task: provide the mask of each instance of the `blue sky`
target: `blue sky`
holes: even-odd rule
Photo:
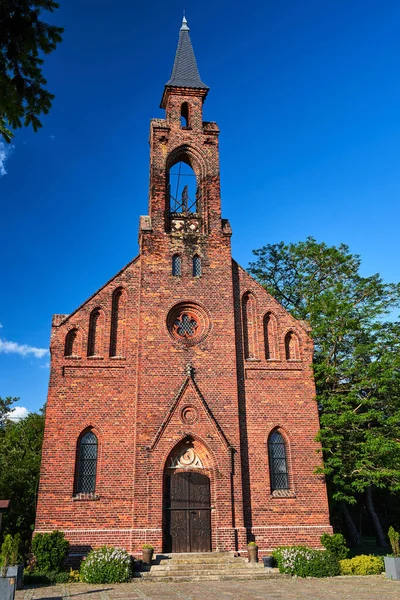
[[[303,0],[236,2],[186,2],[185,9],[201,76],[211,89],[204,108],[204,119],[217,121],[220,127],[221,175],[223,215],[231,220],[233,256],[245,267],[251,259],[251,250],[268,243],[298,241],[311,235],[330,244],[346,243],[363,258],[363,275],[379,271],[387,281],[399,281],[400,112],[399,39],[400,3],[396,0]],[[44,127],[36,135],[29,130],[17,131],[12,149],[0,145],[1,256],[0,333],[0,396],[19,396],[19,405],[35,411],[45,403],[48,379],[48,348],[52,313],[70,313],[137,254],[138,216],[147,213],[149,119],[164,116],[159,107],[163,86],[170,76],[182,14],[181,1],[142,3],[124,0],[61,0],[61,7],[51,19],[65,28],[64,41],[46,60],[44,70],[49,88],[56,96],[51,113],[42,119]]]

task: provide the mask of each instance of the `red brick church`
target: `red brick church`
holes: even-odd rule
[[[200,77],[184,18],[172,72],[160,102],[166,117],[150,121],[150,167],[149,214],[139,218],[139,255],[72,313],[53,316],[51,340],[51,366],[42,467],[37,511],[36,532],[63,530],[76,553],[105,544],[120,546],[137,555],[144,543],[151,543],[157,552],[245,551],[248,540],[256,540],[261,554],[277,545],[297,543],[318,546],[321,534],[330,530],[325,482],[315,471],[321,460],[315,440],[319,425],[312,369],[313,346],[306,323],[294,320],[231,256],[231,226],[221,215],[218,136],[218,124],[203,120],[202,109],[209,90]]]

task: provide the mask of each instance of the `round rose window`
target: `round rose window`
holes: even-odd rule
[[[170,335],[176,340],[188,345],[196,344],[202,340],[208,332],[210,328],[210,320],[204,308],[195,303],[185,302],[176,305],[169,311],[167,319],[167,325]]]

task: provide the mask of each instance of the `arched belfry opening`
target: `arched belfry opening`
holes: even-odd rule
[[[204,232],[203,214],[204,210],[202,196],[205,168],[203,163],[190,148],[183,146],[172,151],[166,163],[166,231],[192,234]]]
[[[196,175],[191,165],[187,161],[180,160],[170,168],[168,175],[169,209],[171,214],[185,215],[198,212],[197,201],[198,194],[197,179]]]
[[[190,127],[189,114],[189,106],[187,102],[183,102],[181,106],[181,127],[184,128],[188,128]]]
[[[204,445],[188,436],[176,445],[167,458],[164,470],[164,493],[163,504],[164,508],[163,529],[163,552],[206,552],[211,551],[211,497],[210,466],[210,456]]]

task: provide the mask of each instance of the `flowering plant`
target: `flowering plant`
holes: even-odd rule
[[[132,575],[132,562],[131,557],[125,549],[104,546],[91,551],[84,560],[81,565],[80,574],[82,580],[88,583],[112,583],[125,582],[130,580]]]
[[[297,575],[301,577],[322,577],[338,575],[341,571],[337,557],[331,553],[327,551],[316,550],[305,546],[291,546],[289,547],[280,547],[273,551],[273,556],[281,573],[288,573],[293,575]]]

